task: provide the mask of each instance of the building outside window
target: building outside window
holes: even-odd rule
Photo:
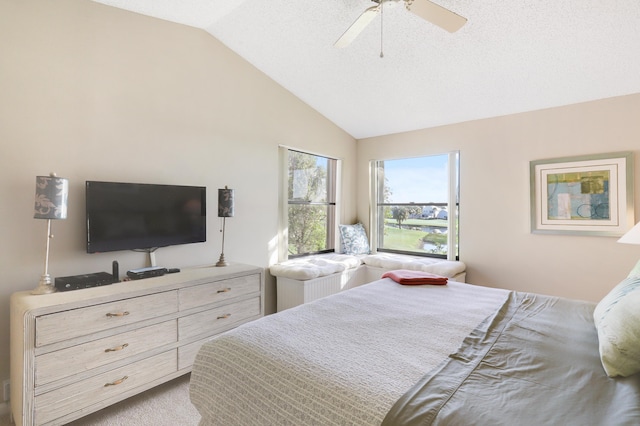
[[[414,158],[372,161],[373,183],[374,187],[372,193],[375,207],[372,212],[372,241],[379,252],[393,252],[453,259],[458,259],[458,223],[459,194],[458,190],[459,156],[457,152]]]
[[[336,181],[338,160],[308,153],[287,149],[288,172],[287,193],[287,248],[289,257],[334,251],[335,246],[336,216]]]

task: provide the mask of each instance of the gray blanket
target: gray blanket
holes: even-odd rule
[[[201,425],[276,426],[378,425],[395,402],[428,371],[442,363],[483,319],[500,307],[509,294],[506,290],[492,289],[452,282],[445,286],[402,286],[387,278],[278,313],[244,325],[222,335],[203,345],[196,359],[191,377],[191,400],[202,416]]]
[[[425,376],[395,404],[382,423],[389,426],[441,425],[640,425],[640,375],[614,379],[606,376],[599,359],[597,335],[592,318],[594,305],[590,303],[526,294],[512,293],[502,307],[465,339],[461,348],[439,367]]]

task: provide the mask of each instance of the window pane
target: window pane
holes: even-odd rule
[[[289,255],[297,255],[309,253],[313,253],[327,250],[328,220],[329,215],[332,214],[333,206],[315,205],[289,205]]]
[[[446,204],[448,199],[448,154],[424,157],[395,160],[388,160],[377,162],[382,165],[384,173],[384,186],[387,192],[379,199],[387,203],[437,202]]]
[[[457,221],[457,205],[449,206],[449,179],[457,175],[457,170],[450,174],[449,165],[449,154],[409,159],[377,161],[377,185],[378,249],[441,257],[448,254],[449,214],[453,212],[452,220]],[[457,235],[454,250],[457,255]]]
[[[289,201],[327,202],[328,168],[328,159],[326,158],[304,153],[294,151],[290,151],[289,156]]]
[[[334,250],[335,217],[335,181],[337,160],[295,151],[289,151],[288,156],[288,244],[288,254],[293,256]]]

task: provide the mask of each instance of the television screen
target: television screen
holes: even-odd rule
[[[152,249],[172,245],[202,242],[206,242],[206,187],[89,181],[86,181],[87,253],[142,249]]]

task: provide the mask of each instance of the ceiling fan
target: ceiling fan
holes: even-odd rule
[[[377,15],[382,9],[384,3],[398,3],[403,2],[407,10],[413,13],[429,22],[442,28],[452,33],[460,29],[467,21],[467,19],[443,7],[428,0],[370,0],[377,4],[366,9],[335,43],[334,46],[340,48],[348,46],[367,26]]]

